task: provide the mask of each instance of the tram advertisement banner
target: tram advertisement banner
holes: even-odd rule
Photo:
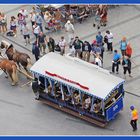
[[[106,111],[107,115],[107,119],[108,121],[114,118],[115,115],[121,110],[122,110],[123,106],[123,98],[120,98],[117,102]]]

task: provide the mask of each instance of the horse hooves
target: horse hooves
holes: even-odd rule
[[[5,78],[8,78],[8,76],[5,76]]]

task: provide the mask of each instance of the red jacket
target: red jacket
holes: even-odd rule
[[[126,55],[127,55],[131,56],[132,54],[132,49],[130,45],[128,43],[126,50]]]

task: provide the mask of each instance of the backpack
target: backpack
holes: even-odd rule
[[[104,43],[108,43],[108,39],[107,36],[104,36]]]

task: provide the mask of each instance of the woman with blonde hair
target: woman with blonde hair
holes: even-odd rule
[[[126,37],[123,37],[121,41],[120,42],[120,49],[123,57],[126,53],[126,49],[127,45]]]
[[[1,13],[2,19],[2,30],[4,34],[7,30],[7,18],[5,14],[3,13]]]

